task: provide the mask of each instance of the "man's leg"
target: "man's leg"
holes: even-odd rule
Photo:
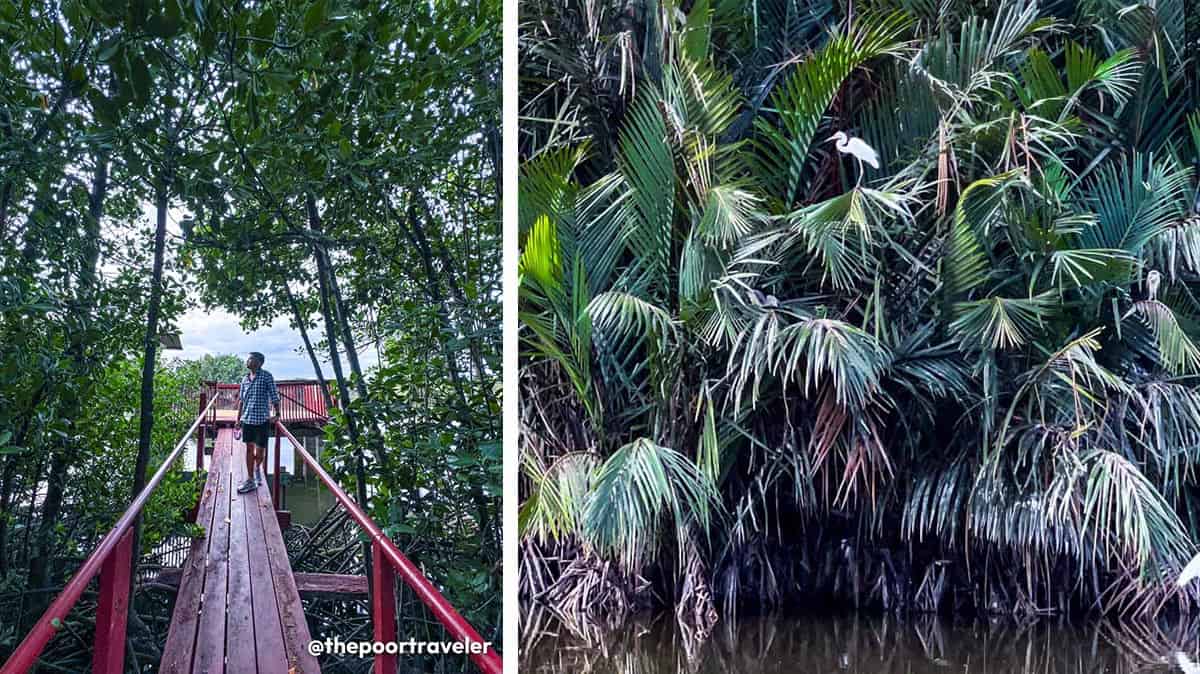
[[[266,481],[266,458],[267,452],[266,447],[261,447],[258,449],[257,460],[261,481]]]
[[[257,446],[252,442],[247,441],[245,444],[245,459],[247,471],[247,480],[242,483],[238,489],[238,493],[246,493],[254,489],[254,473],[255,459],[257,451]]]
[[[247,475],[252,476],[253,472],[254,458],[256,454],[256,444],[249,442],[245,442],[245,461],[247,469]]]

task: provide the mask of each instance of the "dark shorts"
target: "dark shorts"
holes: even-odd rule
[[[268,441],[268,424],[248,424],[242,423],[242,441],[248,444],[252,443],[262,448],[266,448]]]

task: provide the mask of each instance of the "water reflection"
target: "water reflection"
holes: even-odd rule
[[[1081,627],[1043,621],[1021,627],[1010,622],[955,624],[926,615],[902,621],[895,617],[757,617],[719,623],[712,634],[698,639],[678,626],[670,615],[641,619],[612,630],[569,622],[535,610],[523,615],[523,644],[520,671],[542,674],[781,674],[785,673],[908,674],[1074,674],[1166,672],[1200,673],[1200,624],[1165,626],[1117,627],[1103,622]]]
[[[330,508],[336,504],[336,499],[316,477],[310,476],[306,479],[300,478],[293,478],[288,481],[284,496],[285,507],[291,512],[292,523],[309,527],[316,525]]]

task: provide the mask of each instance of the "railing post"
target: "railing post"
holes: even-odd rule
[[[113,552],[103,562],[100,573],[100,594],[97,608],[92,670],[94,674],[121,674],[124,670],[124,658],[129,598],[132,554],[132,527],[122,536]]]
[[[281,445],[283,433],[281,429],[281,421],[277,421],[275,431],[276,436],[275,449],[272,500],[275,510],[280,510],[282,506],[280,499],[280,489]]]
[[[388,559],[384,556],[381,543],[377,540],[372,542],[372,620],[374,628],[374,641],[382,643],[389,643],[397,640],[395,593],[395,573]],[[396,654],[383,653],[375,656],[374,667],[374,674],[396,674],[398,659]]]
[[[197,441],[197,450],[195,471],[197,474],[203,470],[204,461],[205,429],[205,425],[202,420],[197,429],[198,438]],[[207,407],[207,390],[202,390],[200,394],[200,403],[202,415]]]

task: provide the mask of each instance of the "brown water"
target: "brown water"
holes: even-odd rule
[[[1103,623],[1078,628],[1045,621],[1022,627],[1009,623],[955,625],[929,616],[903,621],[893,617],[759,617],[719,623],[711,635],[698,638],[679,629],[670,615],[633,621],[613,631],[568,626],[544,613],[525,617],[523,644],[533,644],[521,652],[521,674],[778,674],[827,673],[846,674],[1131,674],[1137,672],[1177,672],[1200,674],[1200,641],[1198,627],[1117,628]]]
[[[287,509],[291,511],[292,523],[311,527],[316,525],[329,508],[336,504],[336,499],[316,477],[310,476],[306,479],[295,479],[285,487],[284,502]]]

